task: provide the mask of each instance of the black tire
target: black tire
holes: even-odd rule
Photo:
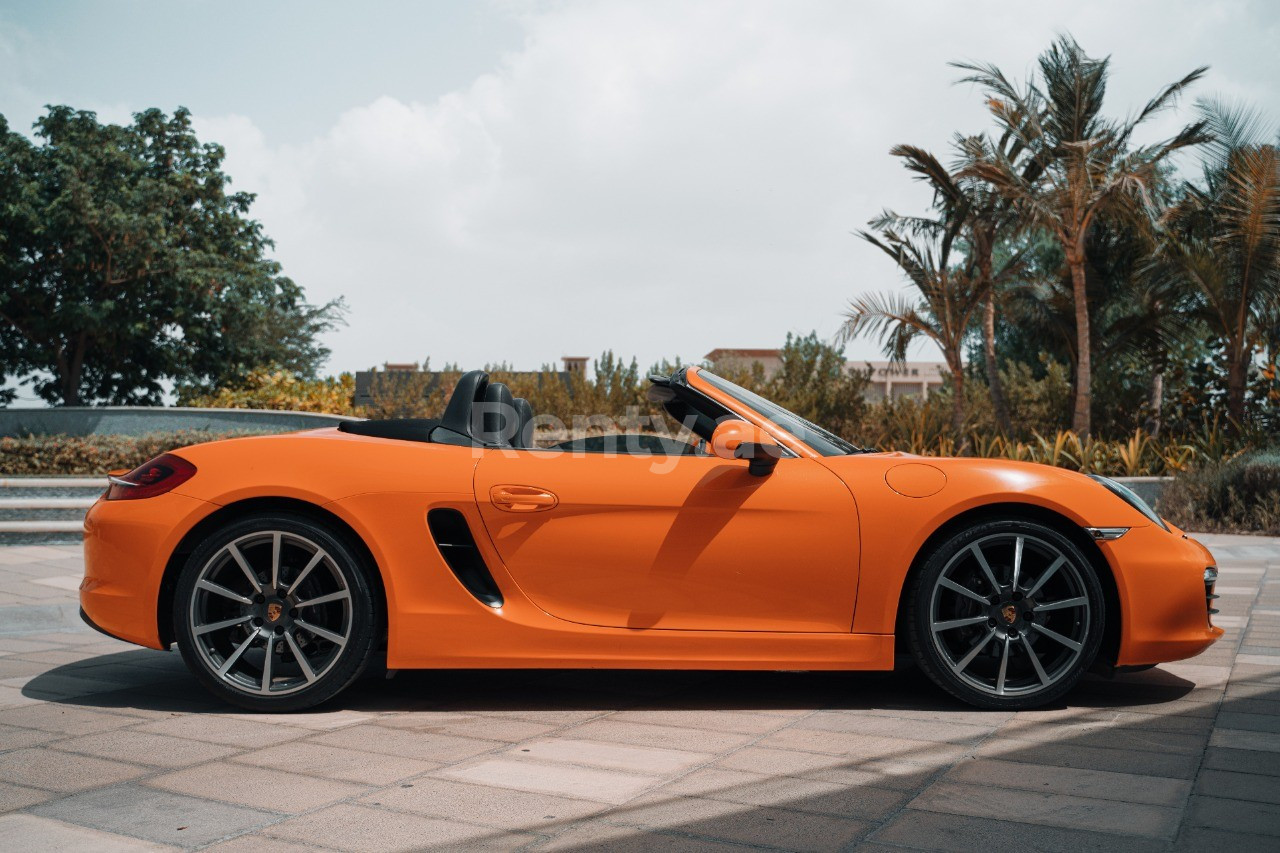
[[[208,536],[187,559],[177,582],[172,616],[176,641],[187,666],[210,692],[230,703],[254,711],[297,711],[328,701],[358,679],[378,653],[382,616],[374,585],[374,566],[342,536],[304,515],[269,513],[238,519]]]
[[[1105,598],[1093,564],[1075,543],[1051,527],[1031,521],[1010,519],[981,522],[961,531],[939,544],[928,556],[909,586],[905,609],[908,645],[917,664],[934,682],[956,698],[980,708],[1013,710],[1039,707],[1055,701],[1071,690],[1093,663],[1101,643],[1106,617]],[[1017,584],[1013,584],[1015,563],[1018,567]]]

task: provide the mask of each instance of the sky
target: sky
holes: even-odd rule
[[[365,369],[391,360],[533,369],[567,355],[638,357],[642,369],[664,358],[698,362],[713,347],[780,347],[788,332],[835,337],[843,308],[857,294],[904,287],[890,260],[853,234],[882,209],[923,213],[929,196],[887,152],[894,143],[913,143],[945,155],[952,134],[989,129],[981,94],[948,61],[981,59],[1023,79],[1054,35],[1070,31],[1090,54],[1113,56],[1109,113],[1132,114],[1163,85],[1204,64],[1211,69],[1185,105],[1150,122],[1140,142],[1169,136],[1190,119],[1195,96],[1218,96],[1251,103],[1280,120],[1280,3],[1258,0],[1040,3],[952,2],[660,2],[202,2],[191,0],[0,2],[0,110],[19,131],[27,129],[47,104],[68,104],[117,123],[148,107],[191,109],[201,140],[222,143],[234,188],[258,194],[252,212],[275,242],[275,256],[313,302],[345,298],[348,324],[326,336],[330,372]],[[878,358],[878,342],[858,339],[845,348],[851,358]],[[936,350],[921,344],[914,357],[936,359]]]

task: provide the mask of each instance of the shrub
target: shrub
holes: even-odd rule
[[[208,393],[200,393],[186,388],[179,391],[179,405],[204,408],[245,408],[300,411],[348,415],[353,414],[354,378],[350,373],[318,379],[306,379],[284,370],[256,370],[250,374],[242,385],[224,388]]]
[[[1226,461],[1212,462],[1196,469],[1179,474],[1163,493],[1160,504],[1162,514],[1183,528],[1212,532],[1247,532],[1280,535],[1280,451],[1272,450],[1246,454]]]
[[[253,433],[244,431],[224,433],[199,430],[186,430],[137,436],[103,435],[80,436],[52,435],[0,438],[0,474],[7,476],[105,475],[110,470],[131,469],[168,450],[203,442]]]

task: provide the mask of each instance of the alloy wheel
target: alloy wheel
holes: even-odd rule
[[[320,681],[337,663],[353,632],[352,592],[340,564],[317,542],[296,533],[280,530],[264,530],[243,535],[223,545],[200,569],[187,611],[188,625],[196,650],[206,667],[224,684],[242,693],[266,697],[282,696],[300,691]]]
[[[932,587],[928,607],[930,635],[934,648],[955,677],[985,694],[1000,697],[1028,696],[1046,691],[1074,673],[1087,644],[1092,616],[1088,589],[1080,568],[1058,545],[1028,532],[997,533],[975,540],[951,556]]]

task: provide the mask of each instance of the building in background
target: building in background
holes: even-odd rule
[[[851,359],[846,361],[845,371],[871,371],[865,397],[870,403],[887,398],[925,397],[941,388],[946,374],[946,364],[941,362],[909,361],[899,363]],[[781,349],[738,349],[716,348],[703,357],[714,368],[729,371],[750,371],[758,363],[768,378],[782,367]]]

